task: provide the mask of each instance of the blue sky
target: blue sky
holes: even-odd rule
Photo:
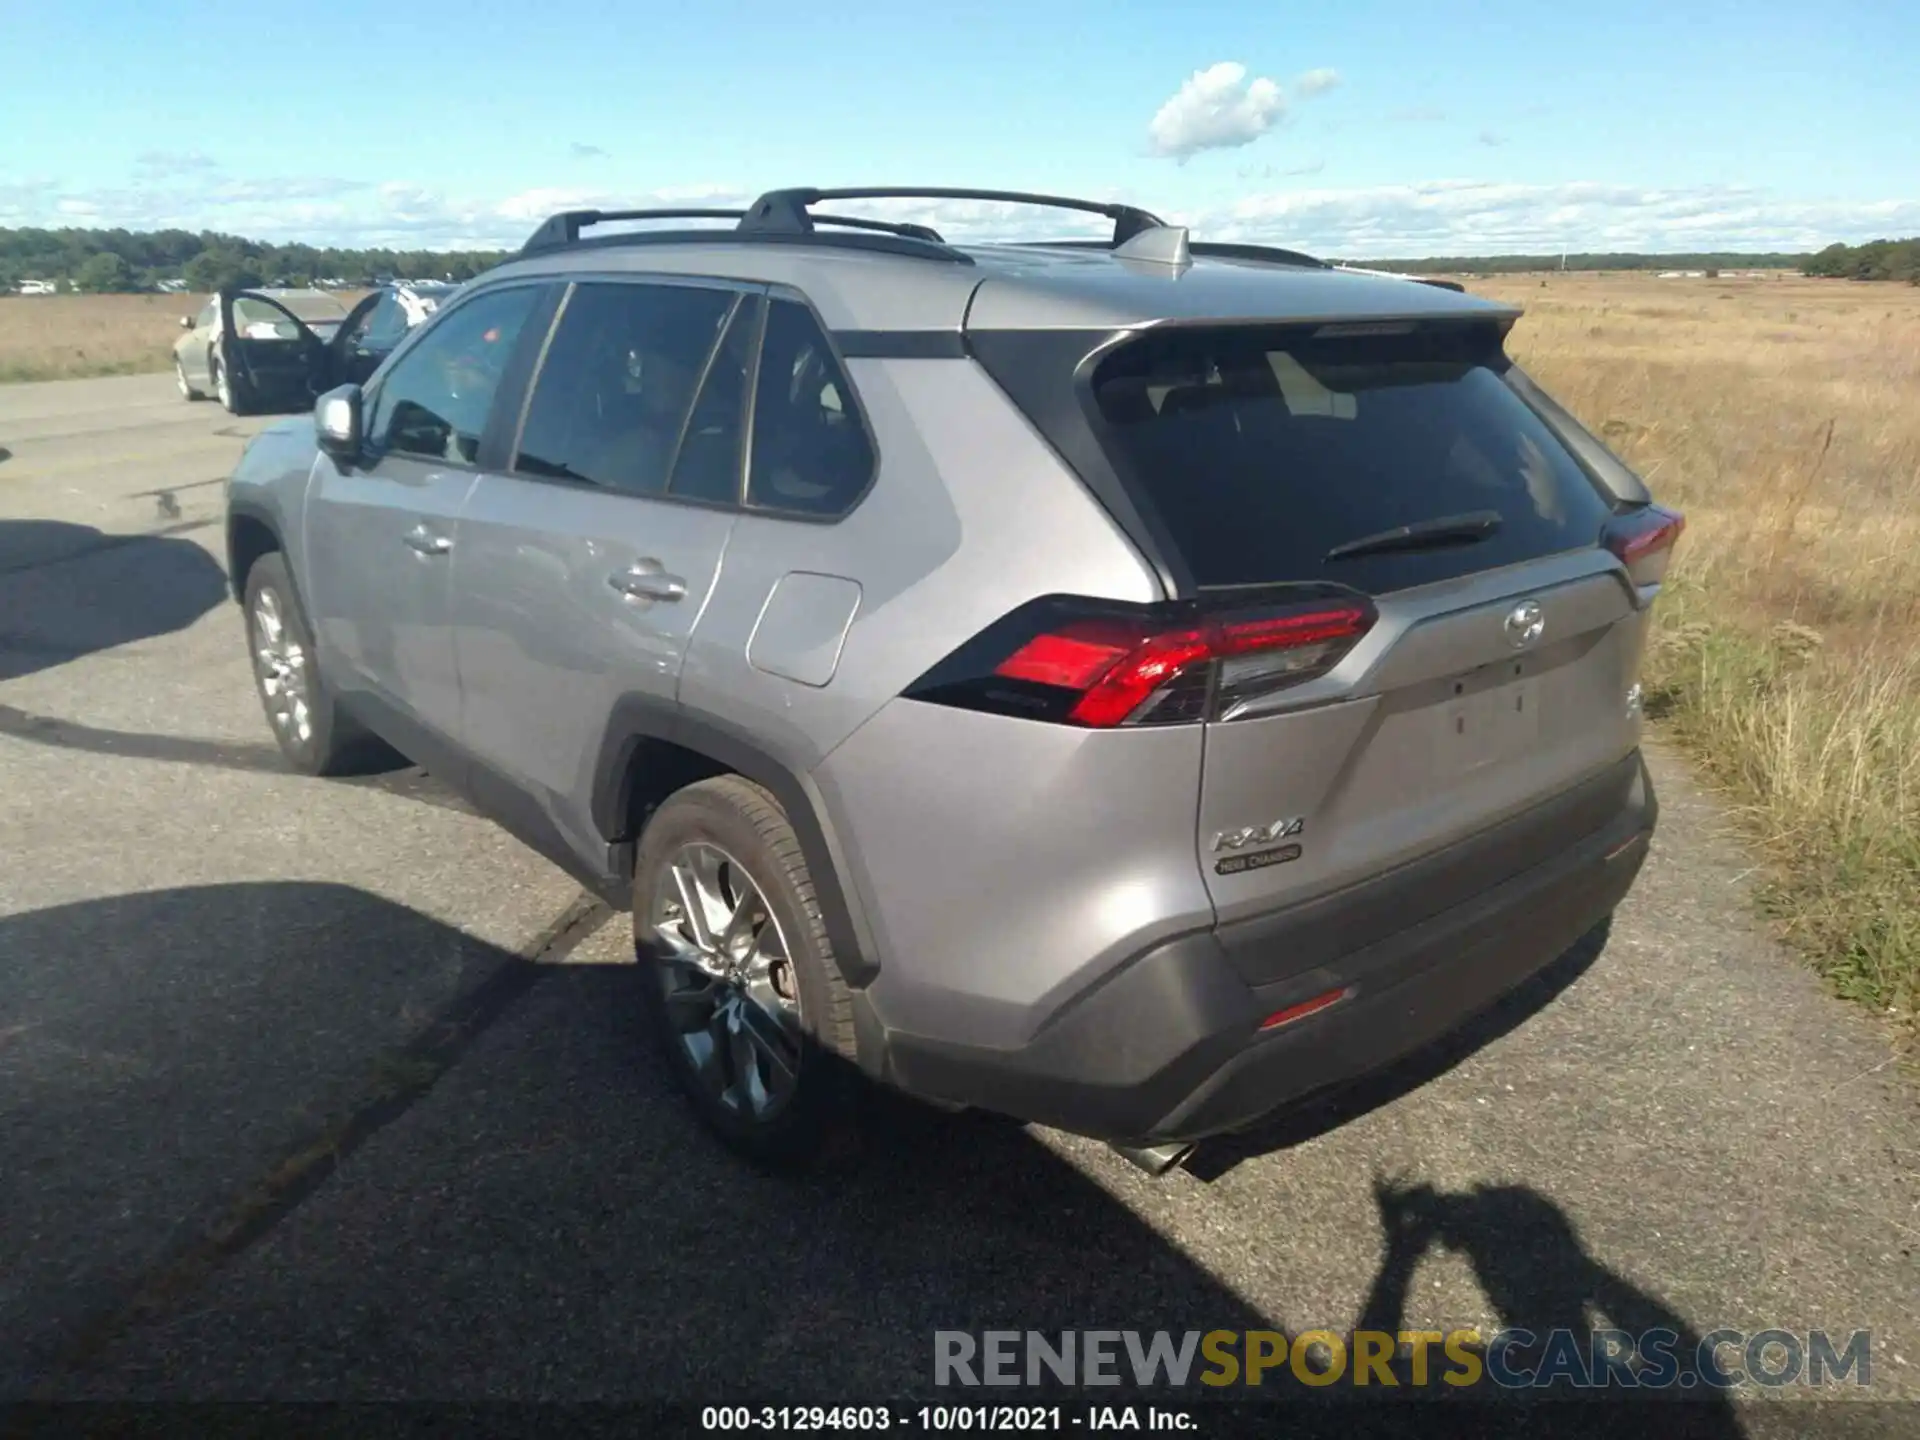
[[[1795,248],[1920,230],[1920,5],[1911,0],[1397,3],[1331,0],[1315,5],[1184,0],[944,5],[734,0],[618,6],[583,0],[291,4],[214,0],[192,5],[71,0],[7,6],[8,81],[0,90],[0,223],[211,227],[264,238],[431,245],[516,243],[551,208],[695,197],[719,203],[780,184],[921,183],[1037,189],[1135,200],[1212,238],[1265,239],[1351,257],[1571,249]],[[905,206],[964,237],[1020,234],[1020,221],[987,207]]]

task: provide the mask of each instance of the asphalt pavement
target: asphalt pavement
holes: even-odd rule
[[[1755,923],[1747,890],[1754,870],[1719,805],[1663,747],[1651,757],[1665,810],[1653,857],[1602,951],[1571,956],[1468,1033],[1389,1077],[1152,1180],[1092,1142],[990,1119],[886,1106],[864,1164],[842,1176],[792,1181],[753,1172],[703,1136],[636,1032],[626,925],[414,768],[338,784],[283,772],[250,687],[239,614],[223,591],[219,482],[260,424],[179,399],[167,376],[0,387],[0,1329],[0,1395],[286,1399],[930,1398],[934,1330],[1586,1328],[1872,1331],[1872,1385],[1849,1399],[1920,1400],[1920,1116],[1886,1030],[1829,995]],[[1872,1412],[1897,1434],[1914,1412]]]

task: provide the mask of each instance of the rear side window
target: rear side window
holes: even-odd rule
[[[1093,395],[1112,457],[1153,506],[1201,587],[1292,581],[1334,581],[1376,594],[1593,545],[1609,512],[1592,481],[1496,371],[1497,341],[1474,329],[1342,336],[1321,330],[1171,330],[1132,341],[1103,360],[1093,378]],[[1456,536],[1419,548],[1336,555],[1331,552],[1395,529],[1453,517],[1480,517],[1469,541]]]
[[[638,495],[664,495],[690,417],[698,430],[673,492],[693,498],[731,500],[737,490],[740,407],[745,371],[744,346],[722,346],[740,296],[730,289],[651,284],[591,283],[578,285],[567,302],[536,381],[514,467],[525,474],[576,481]],[[695,407],[703,385],[720,399]],[[735,397],[730,411],[723,394]]]
[[[874,468],[875,453],[853,401],[847,379],[809,308],[795,301],[770,301],[754,402],[749,502],[753,507],[816,516],[836,516],[850,509],[866,490]]]

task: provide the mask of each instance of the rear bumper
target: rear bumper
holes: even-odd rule
[[[1303,1096],[1378,1070],[1462,1025],[1563,954],[1609,915],[1628,893],[1644,861],[1659,810],[1650,779],[1637,752],[1602,821],[1557,850],[1442,910],[1429,905],[1436,861],[1418,862],[1341,892],[1257,921],[1190,934],[1148,949],[1058,1009],[1022,1048],[986,1049],[884,1030],[882,1075],[911,1094],[992,1110],[1101,1138],[1142,1143],[1193,1140],[1248,1127]],[[1294,1004],[1340,989],[1345,999],[1283,1026],[1262,1032],[1262,1020]],[[1574,795],[1547,804],[1588,805],[1605,775]],[[1381,915],[1425,916],[1382,935]],[[1365,940],[1345,949],[1327,942],[1343,930]],[[1286,974],[1272,984],[1249,984],[1245,975]],[[1498,833],[1469,845],[1499,845]]]

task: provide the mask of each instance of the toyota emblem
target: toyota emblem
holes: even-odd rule
[[[1504,630],[1509,643],[1515,649],[1525,649],[1539,640],[1545,629],[1545,618],[1543,609],[1537,602],[1529,600],[1521,603],[1508,613],[1504,621]]]

